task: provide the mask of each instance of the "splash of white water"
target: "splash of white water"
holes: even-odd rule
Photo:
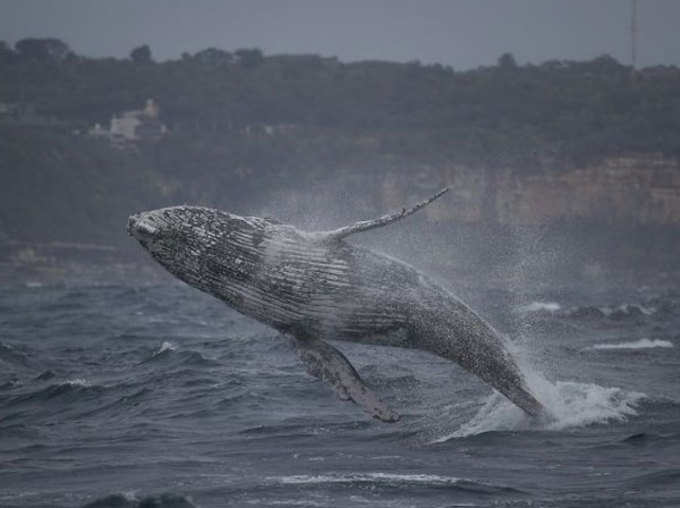
[[[153,356],[156,356],[161,354],[167,351],[174,351],[176,350],[176,346],[172,343],[168,341],[164,341],[160,347],[158,351],[155,352]]]
[[[472,419],[453,432],[435,439],[434,442],[441,442],[454,438],[465,437],[491,431],[534,430],[561,430],[572,427],[579,427],[611,421],[622,421],[637,414],[635,407],[647,395],[636,392],[630,392],[614,387],[604,387],[596,384],[561,381],[552,383],[540,374],[527,368],[523,369],[529,388],[544,405],[551,417],[543,419],[532,419],[502,395],[496,392],[489,396],[483,406]]]

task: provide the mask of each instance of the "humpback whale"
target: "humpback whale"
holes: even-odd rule
[[[309,373],[328,383],[341,399],[353,401],[373,417],[386,422],[396,422],[400,417],[369,388],[346,357],[327,340],[379,344],[424,350],[457,363],[496,389],[530,416],[544,415],[543,406],[532,393],[500,334],[461,300],[410,265],[372,250],[354,245],[345,241],[352,235],[391,224],[420,210],[449,190],[444,188],[431,197],[410,208],[329,231],[306,232],[273,219],[238,215],[215,209],[192,206],[176,206],[138,213],[129,217],[128,232],[170,273],[193,287],[217,297],[241,313],[266,324],[292,338],[299,356]]]

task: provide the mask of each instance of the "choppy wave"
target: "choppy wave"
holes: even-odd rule
[[[623,304],[615,307],[605,306],[582,306],[571,308],[560,313],[561,316],[573,319],[608,319],[614,321],[641,319],[652,316],[658,311],[655,307],[638,304]]]
[[[330,483],[349,483],[364,482],[377,483],[381,482],[388,483],[420,483],[444,485],[450,485],[459,483],[462,479],[455,477],[448,477],[436,475],[422,474],[406,474],[375,472],[368,473],[355,473],[312,475],[296,475],[276,477],[269,477],[268,480],[284,484],[307,484]]]
[[[214,359],[205,357],[200,351],[191,350],[181,350],[173,343],[168,341],[164,341],[159,348],[148,358],[141,363],[161,362],[160,363],[167,361],[177,365],[193,366],[198,367],[211,367],[221,365],[218,361]]]
[[[402,488],[417,487],[446,488],[480,494],[512,493],[521,494],[521,490],[505,486],[501,486],[462,478],[430,474],[420,474],[377,472],[365,472],[361,473],[330,473],[314,475],[293,475],[267,478],[267,480],[278,484],[303,486],[347,484],[355,486],[364,485],[371,488],[390,487]]]
[[[65,397],[72,399],[81,399],[88,396],[95,396],[103,392],[106,388],[101,385],[93,384],[82,378],[75,378],[64,382],[51,384],[43,388],[16,396],[8,401],[8,405],[13,405],[26,403],[45,402],[53,399],[59,400]]]
[[[419,351],[337,344],[372,388],[404,417],[392,426],[371,419],[355,406],[338,400],[326,385],[305,375],[289,344],[278,335],[201,294],[182,287],[137,289],[114,285],[106,287],[0,289],[0,442],[8,465],[0,474],[0,505],[106,508],[251,506],[447,506],[466,504],[528,506],[532,503],[561,508],[575,504],[585,489],[612,500],[624,489],[661,493],[657,505],[680,498],[673,463],[680,450],[680,402],[674,382],[680,360],[680,294],[650,298],[638,293],[617,295],[600,302],[591,295],[552,294],[527,299],[522,310],[508,316],[506,295],[490,293],[486,304],[509,322],[527,321],[518,357],[532,358],[553,383],[523,367],[529,386],[554,417],[536,422],[456,364]],[[610,301],[640,301],[640,305],[602,305]],[[584,474],[583,464],[596,462],[598,469]],[[648,458],[644,471],[639,469],[640,451]],[[614,350],[583,353],[592,345]],[[422,446],[434,437],[445,445]],[[546,454],[545,441],[560,457]]]
[[[124,493],[105,496],[83,505],[82,508],[196,508],[191,499],[180,495],[166,493],[155,496],[147,496],[140,499],[133,493]]]
[[[667,340],[654,339],[654,340],[645,338],[635,341],[615,343],[604,343],[591,346],[585,349],[592,350],[608,350],[637,349],[664,348],[673,348],[674,344]]]
[[[25,348],[20,349],[13,345],[0,342],[0,361],[4,361],[8,363],[24,366],[28,366],[30,362],[29,358],[30,354]]]
[[[653,307],[649,307],[639,304],[623,304],[613,308],[609,307],[602,307],[601,309],[603,313],[609,317],[618,315],[622,316],[637,315],[642,314],[648,316],[654,314],[657,310]]]
[[[178,347],[174,344],[168,341],[164,341],[161,345],[159,349],[154,353],[154,357],[161,354],[167,351],[176,351]]]
[[[657,488],[669,488],[680,486],[680,468],[670,468],[665,470],[652,473],[644,473],[627,480],[627,482],[631,487],[642,488],[648,488],[652,487]]]

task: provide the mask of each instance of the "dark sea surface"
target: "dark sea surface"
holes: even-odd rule
[[[609,292],[565,291],[518,297],[513,291],[480,291],[468,302],[513,340],[532,388],[556,419],[539,425],[457,365],[422,352],[336,342],[373,388],[403,415],[400,423],[388,424],[369,419],[357,406],[338,400],[328,387],[306,374],[285,337],[230,310],[220,302],[180,284],[152,286],[104,285],[44,286],[37,284],[0,288],[0,507],[200,507],[243,506],[380,507],[527,506],[565,507],[680,506],[680,293],[649,289]]]

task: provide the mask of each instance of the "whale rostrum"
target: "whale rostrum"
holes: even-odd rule
[[[502,336],[458,298],[406,263],[345,241],[350,235],[387,225],[415,213],[446,193],[447,187],[433,196],[407,209],[330,231],[306,232],[268,218],[241,216],[214,209],[190,206],[177,206],[139,213],[128,218],[128,232],[170,273],[190,285],[222,300],[239,312],[266,324],[293,338],[298,355],[310,373],[330,385],[341,399],[353,401],[374,417],[392,423],[400,418],[365,383],[346,357],[326,341],[335,340],[379,344],[424,350],[457,363],[486,382],[531,416],[544,415],[544,409],[529,389]]]

